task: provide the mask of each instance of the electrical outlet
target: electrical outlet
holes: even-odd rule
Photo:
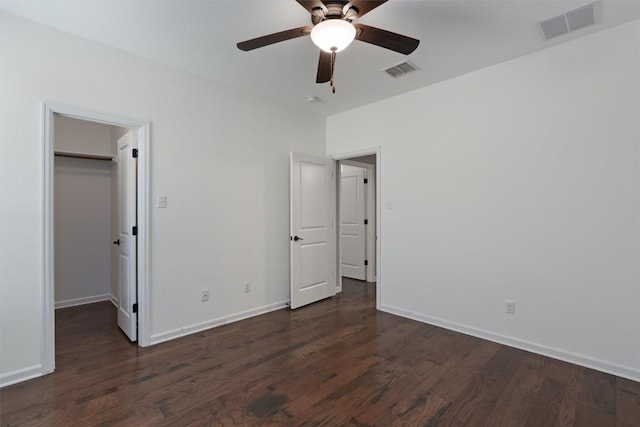
[[[246,293],[250,293],[251,291],[251,282],[245,282],[244,285],[244,292]]]
[[[508,314],[515,314],[515,302],[513,301],[508,300],[506,301],[505,302],[505,312]]]
[[[209,301],[209,289],[203,289],[202,292],[201,296],[201,300],[202,302],[206,302]]]

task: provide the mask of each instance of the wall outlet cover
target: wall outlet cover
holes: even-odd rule
[[[515,302],[513,301],[508,300],[506,301],[505,302],[505,312],[508,314],[515,314]]]

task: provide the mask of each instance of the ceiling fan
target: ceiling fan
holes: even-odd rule
[[[319,60],[316,83],[329,82],[335,94],[335,88],[333,81],[336,53],[347,47],[354,39],[375,45],[407,55],[413,52],[418,46],[420,41],[416,39],[378,28],[352,22],[389,0],[295,0],[311,14],[312,26],[304,26],[271,34],[237,43],[239,50],[247,51],[295,38],[310,35],[313,42],[321,49]]]

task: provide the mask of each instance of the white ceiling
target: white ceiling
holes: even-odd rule
[[[640,18],[640,0],[602,0],[602,23],[544,42],[537,28],[537,22],[578,7],[590,1],[556,0],[451,0],[443,1],[391,0],[364,16],[360,22],[421,39],[421,45],[408,58],[421,70],[394,80],[380,71],[407,58],[399,53],[356,41],[337,57],[335,74],[336,94],[332,94],[328,84],[315,84],[318,50],[307,36],[247,52],[236,49],[237,42],[275,32],[311,24],[308,12],[293,0],[0,0],[0,8],[10,13],[171,66],[217,80],[298,108],[324,115],[330,115],[393,96],[558,44],[618,24]],[[308,103],[308,96],[319,96],[324,102]]]

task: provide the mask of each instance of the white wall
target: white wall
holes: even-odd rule
[[[636,21],[398,97],[328,118],[327,153],[340,153],[374,145],[381,145],[382,209],[382,309],[583,364],[640,380],[640,157],[640,23]],[[504,313],[505,299],[517,302],[515,316]]]
[[[47,100],[83,107],[109,114],[151,120],[151,193],[168,195],[168,208],[151,210],[151,255],[150,264],[151,332],[153,341],[170,338],[218,319],[280,306],[289,296],[288,227],[288,152],[292,150],[322,155],[325,151],[325,120],[213,82],[4,14],[0,16],[1,66],[0,91],[0,183],[0,279],[0,384],[20,380],[40,373],[42,321],[42,177],[41,102]],[[211,289],[211,302],[200,303],[201,289]],[[244,280],[252,283],[252,293],[243,293]]]
[[[82,120],[74,119],[62,116],[56,114],[54,121],[54,147],[56,151],[90,154],[108,156],[116,156],[111,143],[112,135],[112,128],[118,128],[111,126]]]
[[[365,155],[363,156],[350,158],[349,160],[375,165],[376,163],[376,157],[375,153],[370,155]]]

